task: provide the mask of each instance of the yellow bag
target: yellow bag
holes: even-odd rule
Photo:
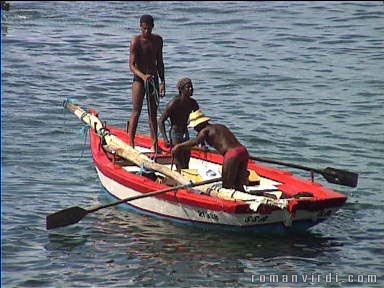
[[[204,180],[199,173],[197,169],[181,169],[181,174],[189,179],[193,182],[196,183],[196,182],[200,182]]]

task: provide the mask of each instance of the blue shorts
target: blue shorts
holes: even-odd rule
[[[188,141],[190,139],[188,131],[184,132],[186,133],[177,132],[172,129],[170,131],[170,138],[171,144],[172,146],[174,142],[180,143]]]

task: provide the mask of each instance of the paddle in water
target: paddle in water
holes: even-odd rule
[[[77,206],[65,209],[51,214],[46,217],[46,227],[48,230],[60,227],[64,227],[78,222],[88,214],[95,212],[99,210],[117,205],[126,202],[132,201],[138,199],[159,195],[167,192],[174,191],[179,189],[196,187],[221,181],[223,178],[216,178],[212,179],[195,183],[190,183],[173,187],[167,188],[160,190],[131,197],[127,198],[114,202],[104,205],[98,206],[94,208],[88,210]]]

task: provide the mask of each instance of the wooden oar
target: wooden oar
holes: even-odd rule
[[[344,170],[328,167],[324,169],[320,169],[289,163],[277,160],[270,159],[261,157],[250,156],[250,159],[262,162],[270,163],[300,169],[321,174],[328,182],[335,184],[347,186],[352,187],[356,187],[358,182],[358,174],[356,173]],[[193,147],[193,151],[194,150],[213,153],[218,155],[218,152],[210,150],[198,148],[199,147]]]
[[[262,162],[270,163],[304,170],[321,174],[328,182],[335,184],[347,186],[352,187],[356,187],[358,180],[358,174],[356,173],[344,170],[328,167],[324,169],[318,169],[301,165],[289,163],[277,160],[270,159],[259,157],[250,156],[250,159]]]
[[[77,206],[65,209],[51,214],[46,217],[46,229],[52,229],[62,227],[77,223],[84,217],[88,214],[95,212],[101,209],[106,208],[120,204],[126,202],[132,201],[138,199],[159,195],[168,192],[180,189],[187,188],[209,184],[221,181],[222,179],[221,177],[195,183],[190,183],[164,189],[127,198],[114,202],[104,205],[98,206],[94,208],[87,210]]]

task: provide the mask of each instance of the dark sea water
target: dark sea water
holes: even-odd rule
[[[353,2],[119,2],[11,2],[11,10],[2,14],[2,103],[1,107],[2,133],[2,287],[357,287],[383,287],[384,265],[383,185],[384,153],[384,7],[383,1]],[[186,75],[193,80],[195,97],[206,114],[215,122],[228,125],[253,155],[321,168],[329,166],[359,172],[359,186],[355,188],[332,185],[318,175],[316,181],[348,196],[347,203],[334,217],[302,234],[272,235],[243,235],[195,229],[132,213],[121,207],[105,209],[87,216],[78,224],[51,231],[45,230],[45,217],[51,213],[74,205],[86,208],[109,203],[95,171],[80,120],[62,108],[63,99],[71,98],[85,109],[94,108],[108,124],[123,128],[131,110],[131,73],[128,68],[129,42],[139,32],[138,19],[145,12],[155,16],[154,32],[163,36],[167,95],[161,102],[161,108],[176,93],[175,82]],[[148,133],[146,107],[144,107],[137,132]],[[308,172],[286,169],[307,180]]]

